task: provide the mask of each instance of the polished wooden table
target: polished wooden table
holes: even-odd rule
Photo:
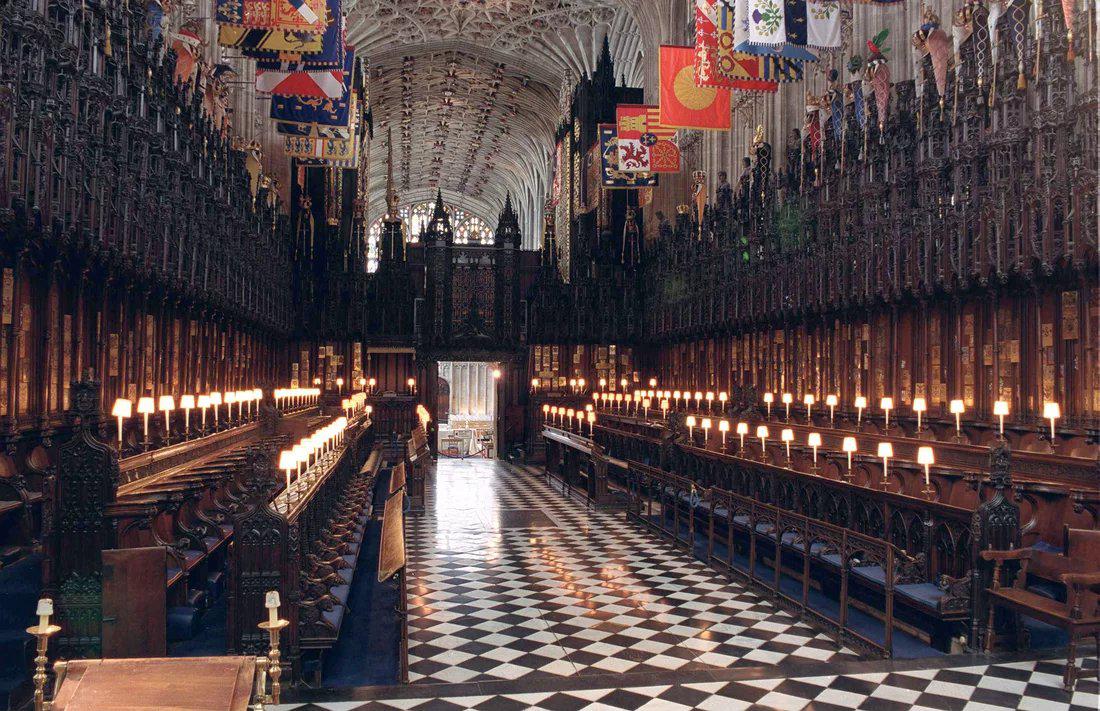
[[[54,711],[247,711],[254,684],[256,661],[254,657],[218,657],[112,659],[102,660],[77,660],[69,662],[53,704]]]

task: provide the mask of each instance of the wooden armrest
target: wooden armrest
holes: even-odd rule
[[[1030,559],[1032,552],[1032,548],[1021,548],[1023,549],[1001,550],[984,550],[980,552],[981,557],[985,560],[1003,561],[1008,560],[1019,560]]]
[[[1088,588],[1100,586],[1100,572],[1095,573],[1065,573],[1060,576],[1061,581],[1068,586],[1079,588]]]

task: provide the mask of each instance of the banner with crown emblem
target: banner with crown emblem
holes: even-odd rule
[[[601,124],[598,126],[601,161],[602,187],[609,189],[628,189],[646,187],[655,187],[658,183],[658,175],[653,173],[627,172],[619,168],[619,150],[616,124]]]
[[[325,0],[216,0],[215,19],[220,24],[259,29],[276,29],[321,32],[325,29],[325,15],[323,11]]]
[[[334,69],[339,69],[343,66],[345,50],[345,26],[340,0],[326,0],[325,12],[327,18],[331,18],[321,36],[321,49],[313,53],[296,55],[289,52],[275,52],[245,47],[241,49],[243,55],[260,60],[256,66],[266,69],[271,68],[272,63],[291,61],[298,65],[289,69],[301,71],[312,71]]]
[[[660,110],[658,106],[642,105],[617,105],[616,110],[616,121],[619,153],[618,162],[619,169],[625,172],[675,173],[680,171],[680,151],[675,142],[676,130],[660,124],[659,117]]]

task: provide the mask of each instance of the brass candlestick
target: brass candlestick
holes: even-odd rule
[[[61,631],[61,626],[49,624],[49,614],[40,616],[40,621],[38,625],[27,628],[27,632],[37,638],[35,665],[35,673],[33,678],[34,688],[34,705],[35,711],[50,711],[53,703],[45,698],[45,688],[48,678],[46,669],[48,661],[48,642],[50,637]]]
[[[271,678],[271,694],[268,702],[274,704],[280,704],[281,685],[280,680],[281,676],[280,653],[279,649],[280,641],[280,631],[290,624],[288,620],[278,619],[273,622],[267,621],[259,623],[258,627],[269,632],[269,646],[268,659],[269,665],[268,672]]]

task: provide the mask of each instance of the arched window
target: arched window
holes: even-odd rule
[[[449,205],[444,205],[455,234],[455,242],[459,244],[491,244],[493,240],[492,228],[485,220],[465,210]],[[419,243],[421,233],[426,229],[434,210],[434,203],[429,201],[398,207],[398,216],[402,222],[408,244]],[[369,273],[377,272],[382,224],[382,218],[378,218],[371,225],[368,231],[367,260],[367,269]]]

